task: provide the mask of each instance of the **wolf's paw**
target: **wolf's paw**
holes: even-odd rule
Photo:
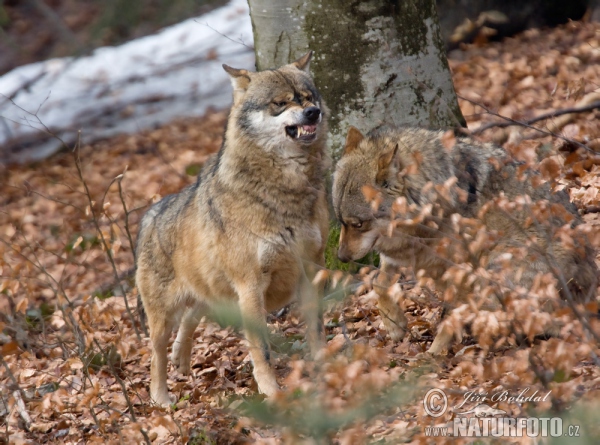
[[[190,360],[188,360],[181,363],[180,362],[177,366],[178,371],[183,375],[186,376],[190,375],[191,367]]]
[[[173,362],[177,369],[182,375],[187,376],[190,374],[191,368],[191,362],[190,358],[184,359],[186,358],[177,357],[177,360],[173,360]]]
[[[382,318],[383,326],[388,333],[392,341],[397,342],[402,341],[405,335],[407,328],[407,321],[403,316],[397,321],[392,319],[388,316],[383,316]]]
[[[150,396],[152,400],[155,404],[164,408],[168,408],[171,405],[177,401],[175,396],[169,396],[168,392],[158,394]]]
[[[449,350],[452,337],[449,335],[445,335],[445,333],[439,333],[435,338],[432,344],[428,350],[427,349],[427,354],[432,355],[447,355]]]
[[[269,381],[265,382],[261,382],[258,386],[259,392],[265,395],[270,399],[277,394],[280,390],[280,388],[276,381]]]
[[[323,337],[323,339],[319,338],[318,341],[316,341],[310,342],[310,347],[309,356],[311,360],[316,361],[323,357],[323,355],[326,350],[326,342]]]
[[[388,333],[393,342],[401,342],[404,337],[405,330],[396,328],[394,329],[388,329]]]
[[[176,346],[178,345],[174,345],[173,350],[171,356],[171,360],[174,365],[182,375],[186,375],[186,376],[190,374],[191,366],[191,358],[190,354],[186,354],[181,350],[183,349]]]
[[[447,355],[448,352],[446,348],[432,345],[426,352],[424,357],[431,356],[436,356]]]

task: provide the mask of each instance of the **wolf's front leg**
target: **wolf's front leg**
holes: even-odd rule
[[[447,353],[450,346],[454,337],[450,329],[446,326],[442,323],[442,324],[430,347],[426,352],[433,355],[443,355]]]
[[[299,289],[299,298],[302,312],[306,322],[306,334],[312,358],[314,358],[325,345],[325,338],[323,320],[323,313],[322,306],[323,298],[324,282],[318,283],[314,283],[314,279],[319,268],[319,265],[308,261],[304,261],[303,268],[303,274],[301,278]]]
[[[264,295],[263,286],[251,285],[241,284],[243,285],[236,286],[239,298],[239,302],[244,328],[244,333],[249,345],[250,353],[254,368],[253,373],[260,392],[270,397],[277,393],[280,389],[277,383],[274,371],[269,363],[270,355],[268,339],[268,329],[266,321],[266,313],[264,305]]]
[[[374,289],[378,296],[378,304],[382,321],[385,328],[393,341],[401,341],[405,334],[407,327],[407,320],[401,307],[389,294],[389,288],[395,281],[397,273],[397,268],[387,259],[381,254],[381,259],[380,272],[374,283]]]

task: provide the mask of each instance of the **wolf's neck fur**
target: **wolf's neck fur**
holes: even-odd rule
[[[267,181],[287,189],[305,188],[307,180],[314,185],[320,184],[323,178],[322,171],[322,159],[325,149],[324,136],[319,139],[309,146],[299,147],[294,154],[288,153],[284,154],[277,150],[269,150],[256,144],[243,134],[242,130],[238,128],[236,116],[232,115],[229,120],[226,132],[226,138],[223,146],[222,161],[225,167],[220,178],[226,182],[234,181],[236,183],[247,176],[251,179],[257,173],[264,168],[268,168],[272,176],[275,172],[275,181]],[[272,179],[268,177],[263,179]]]
[[[319,193],[324,193],[324,176],[325,137],[323,136],[312,144],[299,149],[297,156],[283,156],[276,150],[267,150],[255,144],[237,128],[234,116],[230,116],[223,146],[218,155],[218,164],[214,170],[213,180],[217,180],[223,188],[237,194],[243,193],[251,196],[252,200],[272,210],[274,215],[278,213],[278,209],[285,209],[286,214],[291,212],[303,215],[311,214]]]

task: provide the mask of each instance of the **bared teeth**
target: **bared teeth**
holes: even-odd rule
[[[315,135],[317,129],[317,125],[299,125],[297,126],[290,126],[286,127],[286,131],[289,136],[297,139],[303,136],[310,136]]]
[[[297,138],[304,135],[311,135],[315,133],[316,131],[316,126],[298,126],[297,129]]]

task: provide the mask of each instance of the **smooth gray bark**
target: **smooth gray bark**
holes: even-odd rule
[[[291,62],[310,50],[316,51],[310,67],[315,81],[331,111],[329,122],[331,135],[330,144],[334,155],[339,155],[349,125],[353,125],[363,131],[383,125],[401,125],[406,124],[442,128],[465,125],[458,105],[440,33],[434,0],[410,0],[396,1],[382,0],[360,1],[334,0],[249,0],[255,43],[257,70],[272,68]]]

